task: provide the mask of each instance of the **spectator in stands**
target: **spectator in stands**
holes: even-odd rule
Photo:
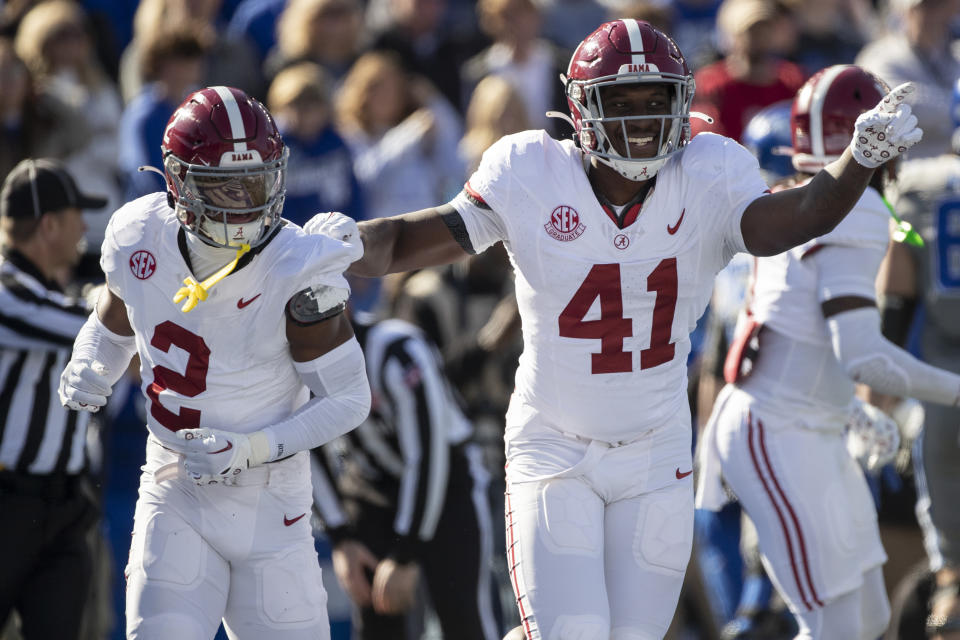
[[[423,79],[406,73],[394,55],[383,52],[371,52],[360,57],[345,78],[336,103],[336,118],[339,128],[354,156],[354,169],[362,187],[368,218],[388,215],[400,203],[415,210],[426,207],[436,196],[447,197],[462,185],[464,172],[456,148],[461,135],[460,120],[452,106]],[[352,291],[354,307],[360,311],[373,311],[379,303],[379,279],[366,282],[370,288],[363,292],[356,289]]]
[[[69,359],[74,339],[90,311],[85,301],[66,297],[58,279],[75,265],[86,226],[81,211],[104,207],[105,199],[83,194],[60,162],[26,159],[9,173],[0,192],[0,233],[4,250],[0,259],[0,298],[3,310],[0,320],[0,357],[7,364],[0,375],[5,401],[0,404],[0,511],[4,519],[0,531],[0,560],[4,576],[0,583],[0,629],[13,609],[20,614],[22,635],[28,640],[48,638],[67,640],[78,638],[92,574],[92,559],[86,536],[98,513],[84,474],[88,471],[87,425],[91,414],[63,409],[55,399],[62,365]]]
[[[951,152],[951,128],[950,99],[954,81],[960,76],[960,60],[953,46],[952,29],[960,12],[960,0],[891,0],[890,7],[902,20],[902,28],[883,37],[866,46],[856,58],[857,64],[881,77],[892,86],[908,81],[914,82],[917,87],[918,96],[914,112],[924,133],[923,140],[910,150],[909,159],[932,157]]]
[[[794,48],[789,53],[789,58],[810,72],[836,64],[849,64],[879,26],[877,17],[869,0],[783,0],[797,20],[798,32]]]
[[[656,0],[637,0],[627,5],[617,14],[620,16],[640,20],[647,22],[666,33],[672,33],[675,28],[674,23],[675,12],[671,5],[662,4]]]
[[[672,34],[692,69],[696,70],[716,61],[719,57],[716,29],[717,15],[722,0],[675,0],[666,4],[660,0],[651,0],[650,4],[670,9],[672,14]]]
[[[120,139],[124,141],[121,147],[120,166],[124,175],[128,200],[163,189],[165,185],[157,176],[138,172],[140,166],[163,167],[160,148],[163,132],[170,117],[185,96],[199,84],[203,75],[203,67],[207,45],[205,31],[191,27],[187,22],[157,32],[145,42],[141,60],[142,75],[148,82],[127,106],[122,115],[120,125]]]
[[[450,105],[423,78],[407,75],[394,55],[374,51],[361,57],[345,78],[337,103],[337,119],[345,139],[354,152],[356,173],[364,188],[370,219],[396,210],[397,206],[419,209],[425,206],[440,194],[446,197],[463,185],[463,170],[455,151],[461,135],[460,119]]]
[[[107,197],[107,208],[110,212],[120,206],[122,197],[119,170],[117,132],[122,106],[118,91],[101,67],[95,55],[85,16],[80,6],[67,0],[54,0],[39,4],[26,14],[19,28],[15,42],[16,51],[32,71],[42,92],[53,96],[72,107],[81,117],[88,136],[88,144],[63,159],[69,172],[86,188]],[[78,278],[100,281],[99,255],[108,216],[99,215],[99,211],[84,212],[87,227],[85,256],[78,267]]]
[[[526,107],[523,98],[518,90],[510,82],[499,76],[494,75],[483,78],[472,93],[466,115],[466,131],[459,144],[459,153],[467,171],[467,177],[473,173],[479,165],[482,153],[502,136],[526,130],[530,128]]]
[[[343,139],[333,128],[329,78],[318,64],[304,62],[282,70],[274,80],[268,93],[268,108],[273,113],[290,154],[286,178],[286,198],[284,204],[284,217],[302,226],[318,211],[339,211],[357,220],[364,219],[365,215],[360,187],[353,170],[352,157]]]
[[[43,156],[64,158],[80,150],[88,142],[87,133],[78,116],[70,107],[49,94],[38,95],[34,88],[32,74],[15,52],[13,41],[0,37],[0,178],[5,177],[16,164],[25,158]]]
[[[407,71],[427,78],[458,111],[462,110],[463,102],[460,79],[460,68],[466,59],[478,52],[484,46],[476,29],[471,32],[451,31],[443,20],[446,14],[447,0],[389,0],[390,26],[373,40],[371,49],[395,52]]]
[[[541,15],[537,4],[531,0],[480,0],[476,3],[480,28],[494,40],[493,44],[466,62],[462,71],[465,91],[469,94],[481,79],[490,74],[500,75],[512,83],[521,94],[527,109],[528,119],[532,127],[545,129],[553,133],[566,133],[570,130],[560,121],[547,119],[545,111],[565,108],[566,102],[561,83],[556,82],[558,75],[565,71],[570,55],[540,37]]]
[[[215,22],[223,0],[140,0],[134,20],[134,37],[123,53],[120,64],[120,86],[124,100],[129,102],[140,90],[143,84],[150,81],[143,73],[144,66],[141,61],[159,30],[165,30],[177,24],[189,24],[190,28],[202,32],[208,44],[205,51],[202,84],[206,86],[221,85],[237,87],[254,96],[262,96],[266,87],[258,57],[251,44],[244,40],[231,38]]]
[[[262,64],[268,54],[276,44],[276,28],[279,18],[287,4],[287,0],[241,0],[229,22],[227,29],[227,36],[233,39],[245,40],[252,45],[258,58]]]
[[[705,113],[715,119],[711,125],[697,118],[690,121],[695,135],[701,131],[710,131],[740,140],[746,125],[757,111],[778,101],[792,98],[805,80],[805,72],[797,65],[782,59],[780,55],[784,50],[793,48],[785,42],[783,36],[790,33],[792,17],[784,12],[773,0],[724,0],[717,17],[717,25],[722,48],[726,53],[724,58],[694,73],[697,89],[694,98],[693,110]]]
[[[277,45],[268,56],[264,69],[268,78],[272,78],[285,67],[303,61],[310,61],[318,64],[339,84],[360,53],[363,33],[362,10],[358,0],[290,0],[277,22]]]

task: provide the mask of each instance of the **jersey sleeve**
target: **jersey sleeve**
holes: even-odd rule
[[[284,257],[277,266],[274,274],[276,282],[288,282],[287,299],[307,290],[311,291],[310,298],[327,304],[328,308],[339,306],[349,295],[350,288],[344,273],[351,263],[361,258],[363,254],[362,244],[358,242],[338,240],[322,234],[309,235],[298,228],[290,230],[298,235],[288,246]],[[322,313],[329,309],[316,309]]]
[[[747,251],[740,226],[744,211],[753,201],[770,191],[759,170],[758,161],[749,151],[732,139],[710,133],[702,133],[693,139],[684,154],[684,170],[692,184],[699,191],[704,202],[709,204],[709,208],[717,211],[718,215],[710,221],[722,241],[723,265],[737,253]]]
[[[510,193],[515,187],[515,175],[510,171],[511,159],[516,152],[514,144],[514,136],[507,136],[499,140],[484,152],[479,166],[465,185],[463,189],[450,203],[462,217],[473,249],[478,253],[499,241],[506,239],[508,230],[504,216],[509,205]]]
[[[112,214],[106,228],[104,240],[101,247],[100,265],[105,275],[110,290],[121,299],[125,299],[125,292],[129,286],[129,280],[132,276],[130,265],[130,260],[137,247],[150,235],[158,233],[158,222],[150,215],[154,198],[166,196],[158,193],[145,196],[129,202]]]

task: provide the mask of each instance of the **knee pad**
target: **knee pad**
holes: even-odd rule
[[[610,640],[609,621],[596,615],[587,615],[562,615],[557,618],[552,627],[547,640]]]
[[[127,640],[168,640],[174,637],[178,640],[209,640],[209,631],[192,618],[173,612],[155,616],[147,620],[141,619],[134,621],[128,621],[126,636]]]

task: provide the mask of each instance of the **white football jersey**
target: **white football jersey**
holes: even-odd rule
[[[745,251],[739,224],[748,204],[768,190],[753,156],[734,141],[714,134],[700,134],[664,165],[642,207],[626,210],[623,229],[601,206],[584,171],[583,156],[571,141],[556,141],[542,131],[528,131],[501,139],[484,154],[481,165],[452,204],[462,215],[473,246],[478,252],[502,239],[513,265],[525,344],[516,378],[516,396],[561,430],[604,441],[629,440],[679,414],[688,415],[686,359],[690,349],[690,334],[709,301],[715,276],[737,252]]]
[[[832,232],[778,255],[756,259],[750,288],[752,297],[749,307],[754,320],[764,327],[752,372],[739,384],[770,412],[791,417],[808,428],[836,430],[844,424],[848,405],[854,394],[854,384],[834,354],[831,335],[822,311],[822,303],[827,300],[847,296],[875,299],[875,277],[887,247],[889,236],[889,214],[878,192],[869,186],[850,212]],[[857,250],[841,256],[835,255],[826,264],[839,260],[850,267],[838,273],[836,268],[823,274],[814,253],[826,247],[841,247]]]
[[[294,368],[286,336],[286,303],[295,293],[314,285],[350,290],[342,272],[362,254],[362,247],[319,235],[308,235],[295,225],[287,224],[266,243],[241,260],[239,268],[211,288],[208,298],[187,314],[172,299],[190,273],[184,234],[163,192],[142,197],[120,208],[109,221],[100,261],[112,292],[125,301],[128,316],[135,333],[149,431],[162,442],[176,447],[175,430],[206,427],[246,433],[283,419],[310,397]]]
[[[823,247],[834,245],[870,249],[877,261],[872,271],[875,274],[886,251],[889,238],[889,214],[878,192],[868,186],[851,211],[831,232],[776,256],[760,258],[755,261],[750,307],[755,320],[795,340],[816,345],[830,346],[830,337],[822,312],[816,269],[802,259]],[[833,291],[831,297],[861,294],[859,278],[851,281],[851,291]]]

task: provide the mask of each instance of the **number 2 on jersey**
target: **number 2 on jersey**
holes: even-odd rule
[[[209,365],[210,350],[202,337],[170,321],[165,321],[156,326],[150,342],[151,346],[166,353],[172,345],[187,351],[188,357],[185,373],[180,373],[159,365],[152,368],[154,380],[147,388],[146,393],[150,400],[150,414],[162,425],[173,432],[183,429],[199,428],[201,411],[181,406],[180,413],[174,413],[164,407],[159,400],[159,393],[167,389],[187,397],[194,397],[206,390],[206,377]]]
[[[632,336],[632,320],[623,316],[620,264],[595,264],[559,317],[559,335],[567,338],[596,339],[601,340],[601,352],[592,354],[591,372],[595,374],[632,372],[632,355],[624,350],[624,339]],[[673,360],[676,345],[670,342],[673,319],[676,307],[678,283],[676,258],[668,258],[661,261],[647,278],[647,289],[656,293],[649,347],[640,351],[641,371]],[[601,319],[587,321],[583,319],[598,296],[600,300]]]

